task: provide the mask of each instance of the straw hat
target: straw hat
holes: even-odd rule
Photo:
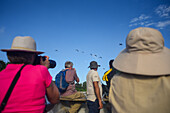
[[[18,37],[15,37],[12,44],[11,49],[2,49],[0,50],[4,52],[13,51],[18,51],[27,52],[31,52],[39,54],[41,54],[45,52],[36,51],[36,43],[32,37],[28,36],[23,36],[25,37],[20,36],[16,36]]]
[[[170,51],[168,48],[164,47],[164,40],[162,35],[158,30],[150,28],[145,27],[141,27],[131,31],[128,35],[126,39],[126,47],[117,57],[113,63],[113,66],[118,70],[127,73],[145,75],[152,76],[161,75],[165,75],[170,74]]]

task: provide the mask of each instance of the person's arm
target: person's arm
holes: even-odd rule
[[[41,56],[40,60],[40,64],[45,66],[46,68],[47,66],[47,70],[49,68],[50,64],[49,58],[50,57],[46,56],[45,55],[46,59],[47,60],[43,61]]]
[[[94,81],[93,84],[95,91],[95,93],[99,102],[99,109],[102,109],[103,107],[102,100],[100,94],[100,90],[98,85],[98,81]]]
[[[53,81],[52,81],[49,87],[46,88],[46,94],[48,99],[51,104],[55,104],[59,103],[59,99],[60,95],[58,89],[54,83]]]
[[[73,68],[75,72],[75,79],[77,83],[80,81],[78,76],[77,75],[75,68]]]
[[[79,78],[77,76],[76,82],[78,83],[79,82]]]

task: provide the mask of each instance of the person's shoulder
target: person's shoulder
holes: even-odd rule
[[[46,67],[42,65],[29,65],[26,67],[34,70],[48,70],[47,67]]]
[[[113,67],[111,72],[114,73],[115,73],[119,70],[117,70]]]
[[[97,75],[96,74],[98,75],[98,72],[94,70],[92,70],[89,72],[93,75]]]
[[[76,71],[76,69],[74,68],[72,68],[69,70]]]
[[[44,68],[46,66],[40,65],[34,65],[28,64],[29,67],[36,68]]]
[[[65,70],[76,73],[76,72],[75,68],[71,68],[73,69],[65,69]]]

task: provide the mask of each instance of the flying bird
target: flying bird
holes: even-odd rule
[[[119,43],[120,46],[124,44],[120,43]]]
[[[76,49],[77,52],[80,52],[78,51],[80,50]]]

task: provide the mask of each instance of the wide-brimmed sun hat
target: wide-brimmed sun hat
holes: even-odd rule
[[[93,68],[94,69],[100,67],[100,65],[98,65],[96,61],[91,61],[90,64],[91,65],[87,68]]]
[[[118,70],[127,73],[145,75],[154,76],[165,75],[170,74],[170,49],[164,47],[164,39],[162,35],[158,30],[151,28],[144,27],[140,27],[133,30],[129,33],[126,39],[126,47],[117,57],[113,63],[113,66]]]
[[[16,51],[28,52],[32,52],[37,54],[41,54],[45,52],[37,51],[36,50],[36,43],[34,39],[32,37],[28,36],[18,36],[14,38],[13,41],[11,48],[12,49],[2,49],[0,50],[4,52],[8,52],[12,51],[11,52],[13,51],[18,52]]]

